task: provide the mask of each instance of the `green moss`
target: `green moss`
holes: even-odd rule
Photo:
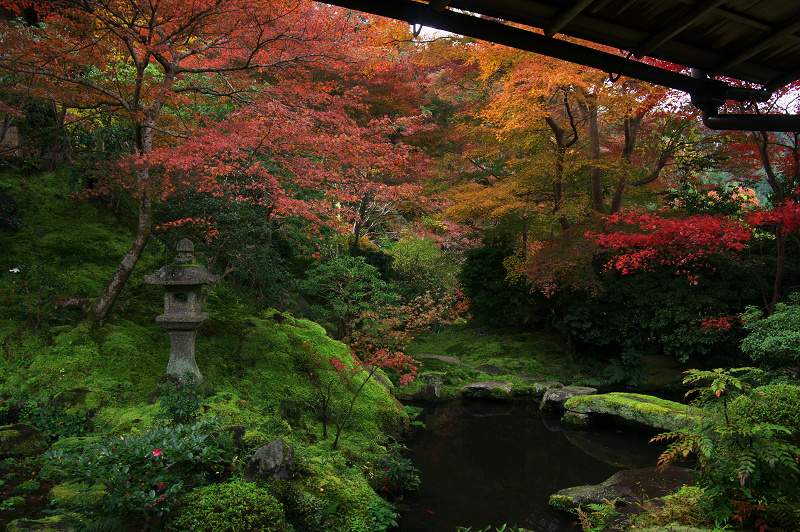
[[[491,394],[492,398],[497,399],[495,400],[510,401],[514,396],[514,391],[513,387],[507,389],[503,387],[499,386],[492,389]]]
[[[570,411],[566,411],[562,417],[562,421],[569,424],[579,426],[586,426],[590,425],[590,420],[588,415],[576,412]]]
[[[186,496],[174,518],[168,520],[167,530],[178,531],[191,530],[195,532],[260,532],[266,530],[277,532],[292,530],[285,519],[283,507],[267,490],[256,485],[238,482],[229,484],[206,486],[193,491]]]
[[[82,387],[63,391],[57,394],[53,399],[53,403],[62,406],[65,414],[69,416],[82,415],[86,415],[95,411],[99,408],[102,402],[102,394]]]
[[[6,532],[74,532],[76,529],[74,523],[78,520],[78,516],[71,514],[52,516],[42,519],[33,520],[29,519],[20,519],[12,521],[6,528]]]
[[[242,439],[247,449],[257,449],[270,442],[271,441],[270,437],[262,432],[261,431],[248,429],[245,433]]]
[[[0,427],[0,457],[5,456],[35,456],[48,448],[49,444],[44,434],[34,427],[30,425],[20,423],[17,424]]]
[[[41,483],[34,479],[30,479],[17,485],[14,489],[14,493],[18,493],[33,492],[38,491],[41,487]]]
[[[107,496],[107,492],[104,486],[96,484],[71,482],[54,486],[49,493],[47,497],[52,505],[61,508],[77,508],[96,505]]]
[[[155,403],[151,405],[141,405],[126,407],[110,407],[102,408],[95,417],[95,422],[97,427],[100,432],[106,433],[117,436],[129,434],[134,435],[140,435],[144,432],[155,427],[158,407]]]
[[[19,508],[24,507],[26,503],[24,497],[20,496],[12,496],[0,503],[0,507],[4,510],[11,510]]]
[[[564,495],[552,495],[549,499],[548,504],[557,510],[574,513],[575,507],[572,498]]]
[[[544,374],[570,372],[575,376],[579,376],[579,371],[571,362],[567,349],[557,335],[521,333],[517,331],[500,331],[488,333],[482,330],[468,327],[452,327],[446,330],[418,336],[412,343],[407,352],[412,355],[431,354],[455,357],[470,366],[489,364],[512,368],[516,374]],[[448,366],[452,371],[452,365],[431,359],[422,360],[427,371],[448,371]]]
[[[575,396],[567,400],[564,405],[565,410],[580,413],[587,413],[615,415],[627,419],[665,430],[674,430],[685,427],[692,423],[692,417],[689,409],[686,405],[646,395],[629,393],[612,392],[607,394]]]

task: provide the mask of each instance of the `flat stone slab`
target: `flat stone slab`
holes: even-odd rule
[[[560,410],[565,408],[564,405],[569,399],[578,396],[596,394],[598,390],[594,388],[575,386],[569,386],[560,388],[554,387],[547,389],[543,396],[540,408],[543,410]]]
[[[510,372],[503,368],[494,365],[486,364],[484,365],[480,365],[474,368],[476,370],[484,373],[491,376],[502,375],[508,374]]]
[[[458,359],[458,358],[440,355],[426,354],[422,354],[420,355],[415,355],[419,358],[434,359],[450,363],[461,366],[466,365]]]
[[[619,471],[600,484],[579,486],[563,489],[552,495],[549,500],[549,504],[558,509],[568,511],[582,505],[589,504],[601,504],[607,501],[616,500],[624,504],[630,504],[641,500],[643,495],[649,498],[657,498],[676,492],[684,485],[694,485],[691,475],[691,471],[683,468],[670,467],[662,471],[658,471],[654,468]]]
[[[513,399],[513,387],[510,381],[500,380],[488,380],[469,384],[461,388],[462,396],[466,398],[479,399],[492,399],[509,401]]]
[[[564,384],[560,382],[554,381],[539,381],[534,384],[534,391],[536,395],[543,396],[549,389],[559,389],[564,388]]]
[[[694,419],[689,406],[679,403],[641,394],[615,392],[605,394],[573,396],[563,403],[564,409],[575,414],[604,415],[612,415],[647,425],[654,428],[667,431],[671,431],[692,426]]]

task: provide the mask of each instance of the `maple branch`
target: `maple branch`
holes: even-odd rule
[[[567,93],[565,91],[564,100],[564,104],[566,112],[569,118],[569,122],[571,127],[572,133],[572,139],[564,145],[565,148],[569,148],[577,142],[578,138],[578,134],[577,127],[571,108],[569,104]]]
[[[500,179],[500,177],[491,172],[486,169],[486,167],[481,165],[472,158],[471,157],[467,159],[467,160],[475,166],[482,171],[486,172],[489,176],[493,177],[496,179]]]

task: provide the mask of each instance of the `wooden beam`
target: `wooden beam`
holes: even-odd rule
[[[559,12],[549,27],[545,28],[544,34],[548,37],[551,37],[557,33],[567,24],[585,9],[592,4],[594,0],[576,0],[570,7]]]
[[[704,2],[700,2],[681,16],[676,20],[668,25],[634,49],[633,54],[636,58],[641,58],[649,54],[663,44],[671,39],[714,10],[726,0],[705,0]]]

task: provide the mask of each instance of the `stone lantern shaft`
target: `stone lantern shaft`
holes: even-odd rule
[[[204,380],[195,362],[195,341],[198,327],[208,318],[208,314],[202,311],[207,292],[219,279],[218,275],[211,274],[206,268],[195,264],[193,243],[186,238],[177,243],[177,254],[172,265],[163,266],[155,274],[143,276],[146,283],[165,286],[164,313],[155,318],[167,331],[170,339],[170,355],[165,374],[171,375],[183,383],[188,373],[198,385]]]

